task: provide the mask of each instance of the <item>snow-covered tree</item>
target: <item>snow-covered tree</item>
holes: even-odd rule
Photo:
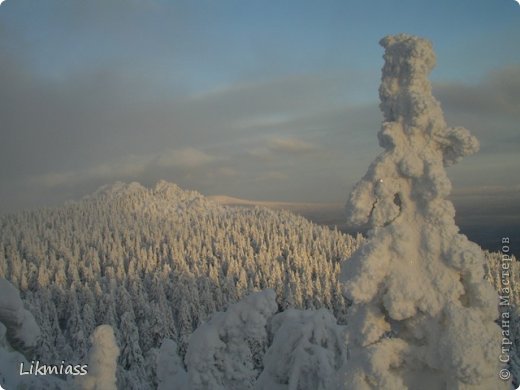
[[[272,342],[263,360],[263,370],[256,383],[255,390],[334,390],[340,382],[339,376],[346,360],[346,347],[344,341],[344,327],[338,325],[333,315],[327,309],[313,310],[300,310],[290,309],[284,312],[277,314],[270,320],[269,331]]]
[[[25,309],[16,288],[6,280],[0,277],[0,387],[7,389],[61,390],[67,388],[66,382],[51,375],[47,376],[20,375],[20,364],[25,372],[30,369],[31,365],[28,361],[32,358],[26,355],[31,353],[38,342],[41,334],[32,314]]]
[[[185,361],[188,373],[190,389],[197,390],[209,389],[216,390],[240,390],[253,389],[256,379],[261,371],[261,362],[268,345],[267,321],[278,309],[275,293],[270,288],[261,292],[249,295],[238,303],[230,306],[226,312],[216,312],[208,322],[201,325],[192,335],[186,355]]]
[[[22,301],[16,288],[4,278],[0,278],[0,322],[6,327],[5,335],[8,342],[19,351],[23,352],[27,354],[32,353],[39,341],[41,336],[40,330],[33,316],[29,311],[25,309]]]
[[[117,345],[112,327],[108,325],[100,325],[95,330],[91,337],[92,346],[89,352],[88,359],[88,374],[84,376],[78,376],[76,379],[77,388],[83,390],[117,390],[116,377],[117,359],[119,355],[119,349]]]
[[[171,340],[165,339],[157,355],[157,381],[159,389],[207,390],[236,390],[240,389],[273,390],[319,390],[336,389],[346,360],[347,351],[344,342],[345,326],[338,325],[333,315],[327,309],[311,310],[301,310],[291,309],[277,314],[278,306],[274,290],[269,289],[246,296],[223,312],[214,313],[207,323],[202,324],[191,336],[185,360],[186,370],[179,356],[177,344]]]
[[[162,344],[157,355],[156,363],[157,365],[157,374],[158,390],[163,390],[180,389],[187,390],[189,389],[188,378],[181,359],[178,354],[178,348],[176,343],[170,339],[165,339]]]
[[[428,75],[436,61],[430,42],[403,34],[383,38],[380,43],[385,49],[380,96],[384,122],[378,135],[380,144],[385,150],[372,164],[363,179],[356,185],[347,205],[350,221],[357,224],[369,224],[372,229],[360,249],[343,265],[342,278],[345,296],[354,302],[348,316],[348,340],[349,356],[345,382],[350,389],[498,389],[507,385],[499,379],[500,330],[494,321],[498,318],[497,294],[484,278],[484,256],[480,248],[459,233],[454,221],[454,208],[447,198],[451,185],[444,168],[475,152],[479,143],[465,128],[446,126],[440,105],[432,95]]]

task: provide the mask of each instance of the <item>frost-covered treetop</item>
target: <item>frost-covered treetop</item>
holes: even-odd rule
[[[444,198],[450,193],[451,185],[443,168],[478,150],[478,140],[462,127],[447,127],[439,102],[432,96],[430,83],[427,77],[435,64],[435,56],[430,42],[424,39],[403,34],[385,37],[380,43],[385,49],[383,73],[379,91],[381,102],[380,107],[384,115],[384,122],[378,136],[380,145],[386,150],[372,165],[370,169],[353,193],[347,208],[351,222],[355,224],[368,223],[372,226],[382,226],[394,220],[408,204],[402,204],[404,200],[400,193],[408,193],[414,200],[427,202],[435,198]],[[423,208],[421,212],[434,211]],[[443,205],[451,209],[451,205]]]
[[[390,389],[417,388],[464,388],[479,389],[500,388],[496,380],[499,329],[494,322],[498,315],[496,294],[484,279],[484,257],[480,247],[461,235],[454,221],[455,209],[446,198],[452,188],[444,168],[477,151],[479,143],[465,128],[447,126],[439,103],[432,95],[431,85],[427,77],[435,64],[435,58],[430,41],[400,33],[400,35],[386,37],[379,42],[385,49],[380,96],[384,121],[378,134],[380,146],[385,149],[370,166],[366,174],[354,189],[347,204],[347,211],[351,224],[369,224],[368,239],[342,268],[342,279],[345,295],[354,303],[348,315],[350,359],[347,371],[347,382],[355,389],[381,388]]]
[[[415,138],[421,133],[429,138],[421,138],[429,145],[421,144],[417,139],[415,146],[422,146],[427,148],[420,156],[427,160],[430,153],[442,155],[442,161],[447,165],[456,162],[462,157],[475,153],[479,146],[477,139],[462,127],[448,128],[445,122],[439,102],[432,96],[430,83],[427,77],[435,65],[435,56],[430,41],[419,38],[402,34],[402,35],[386,37],[379,42],[385,49],[383,75],[382,82],[379,90],[381,102],[380,106],[386,122],[400,122],[405,135]],[[384,139],[385,134],[390,144],[393,139],[391,130],[381,132],[380,139],[382,146],[386,148]]]

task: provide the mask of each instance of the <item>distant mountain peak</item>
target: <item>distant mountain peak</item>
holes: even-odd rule
[[[151,190],[151,194],[157,195],[161,195],[165,197],[170,197],[174,198],[182,194],[190,193],[195,191],[184,190],[176,184],[165,180],[159,180]],[[198,194],[201,196],[203,195]]]
[[[160,180],[152,187],[148,188],[135,181],[128,183],[117,181],[112,184],[104,185],[100,187],[91,194],[84,197],[83,200],[96,199],[102,199],[100,198],[111,199],[138,195],[147,196],[158,196],[164,198],[168,198],[175,199],[180,197],[184,198],[189,197],[194,197],[201,198],[204,196],[195,191],[187,190],[183,189],[176,184],[165,180]]]
[[[146,191],[147,189],[139,183],[134,181],[134,182],[127,183],[120,181],[116,181],[115,183],[101,186],[93,193],[84,197],[85,200],[91,199],[102,198],[115,198],[127,195]]]

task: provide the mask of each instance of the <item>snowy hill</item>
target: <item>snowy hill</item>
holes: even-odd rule
[[[120,351],[117,376],[119,388],[144,389],[157,387],[155,362],[163,339],[173,339],[182,362],[186,352],[190,335],[215,312],[224,310],[250,292],[272,287],[279,310],[290,308],[311,309],[327,308],[343,324],[347,307],[338,281],[340,262],[347,260],[362,241],[317,225],[288,212],[255,207],[233,207],[220,205],[196,192],[183,190],[174,184],[162,181],[150,189],[135,183],[107,186],[77,202],[72,202],[60,208],[24,212],[0,218],[0,275],[15,285],[41,329],[42,339],[34,357],[51,363],[63,360],[76,364],[86,362],[90,336],[98,325],[107,324],[113,327]],[[487,278],[500,288],[499,255],[491,253],[488,257]],[[512,303],[518,303],[518,271],[515,262],[512,271]]]
[[[85,362],[88,346],[88,339],[97,325],[112,324],[120,350],[117,384],[121,387],[141,389],[153,386],[155,378],[154,356],[163,339],[170,338],[178,343],[180,356],[184,356],[190,334],[216,310],[222,310],[249,292],[266,288],[274,288],[279,308],[329,308],[338,319],[344,318],[346,307],[338,283],[339,262],[349,257],[361,240],[313,224],[288,212],[256,208],[236,208],[222,206],[205,198],[197,192],[183,190],[173,184],[162,181],[150,190],[137,183],[119,183],[99,189],[96,193],[60,208],[31,211],[5,216],[0,219],[0,274],[16,286],[42,331],[42,341],[36,355],[44,361]]]

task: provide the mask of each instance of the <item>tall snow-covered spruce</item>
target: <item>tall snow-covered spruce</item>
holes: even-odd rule
[[[471,242],[460,233],[454,221],[455,210],[451,202],[446,199],[452,187],[444,168],[478,151],[478,141],[463,127],[447,127],[439,102],[432,95],[428,74],[435,65],[435,56],[429,41],[412,36],[402,34],[383,38],[380,43],[385,49],[382,82],[379,90],[384,121],[378,136],[380,146],[386,149],[374,161],[363,178],[356,186],[347,204],[348,217],[352,224],[368,224],[371,228],[367,239],[351,259],[343,264],[341,276],[346,297],[353,302],[348,317],[349,360],[347,364],[345,383],[349,389],[498,389],[507,385],[499,379],[500,328],[494,322],[498,317],[497,296],[489,282],[484,280],[484,256],[479,246]]]

